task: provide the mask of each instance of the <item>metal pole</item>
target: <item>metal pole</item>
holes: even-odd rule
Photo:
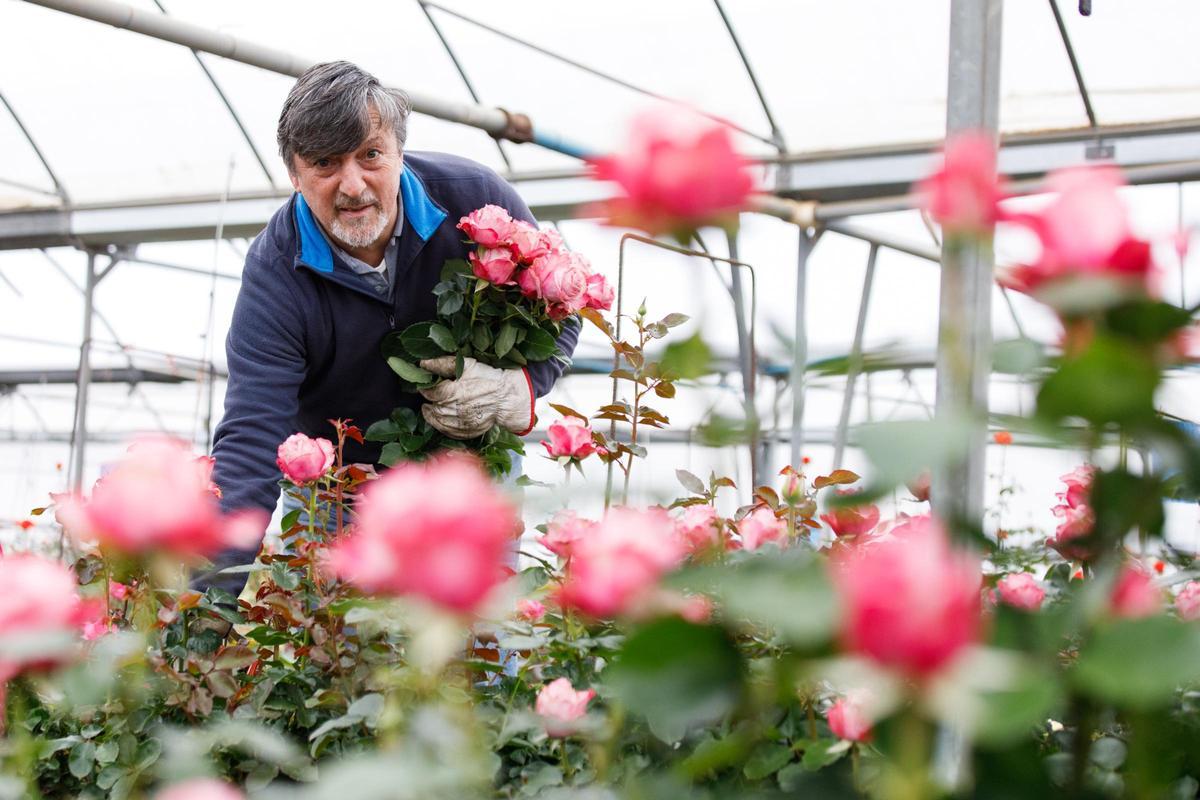
[[[758,486],[762,467],[762,457],[759,446],[756,381],[757,372],[756,355],[747,323],[743,288],[740,270],[731,268],[730,289],[734,310],[735,324],[743,386],[744,403],[746,411],[746,423],[749,434],[752,486]],[[727,231],[728,252],[731,262],[739,262],[737,233]]]
[[[940,294],[940,323],[937,366],[937,418],[945,422],[967,415],[973,420],[969,441],[960,462],[941,466],[933,475],[933,500],[935,509],[943,518],[958,520],[976,526],[982,526],[989,379],[990,375],[992,273],[994,254],[990,243],[965,247],[944,241]],[[947,118],[947,135],[970,129],[996,132],[999,104],[1002,0],[951,0]]]
[[[807,273],[808,261],[817,239],[804,228],[800,228],[797,261],[793,357],[791,373],[792,408],[790,465],[799,469],[802,462],[802,451],[804,444],[805,377],[808,357],[807,320]]]
[[[847,371],[842,404],[835,436],[833,460],[831,470],[842,469],[842,462],[857,378],[862,366],[862,353],[865,328],[879,249],[878,245],[872,245],[869,251],[853,341],[847,364]]]
[[[92,341],[92,325],[94,313],[94,293],[98,280],[95,262],[97,252],[89,250],[87,254],[87,270],[84,291],[83,333],[80,351],[75,408],[75,417],[72,435],[72,451],[70,461],[69,481],[71,490],[79,491],[82,487],[87,434],[87,420],[88,394],[91,376],[90,353]]]

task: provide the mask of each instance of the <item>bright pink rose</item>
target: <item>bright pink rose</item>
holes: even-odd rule
[[[222,498],[222,493],[220,488],[213,482],[211,478],[215,463],[215,458],[211,456],[198,456],[195,460],[197,467],[201,473],[202,479],[207,485],[207,491],[219,500]]]
[[[468,261],[472,268],[473,274],[477,277],[497,285],[511,285],[515,283],[513,278],[517,265],[510,250],[503,247],[473,251],[468,256]]]
[[[128,599],[132,593],[131,587],[125,584],[115,581],[110,581],[108,592],[111,598],[122,601]]]
[[[359,502],[356,530],[330,547],[330,565],[336,574],[369,594],[415,595],[455,611],[472,612],[505,576],[505,563],[519,525],[514,507],[493,482],[488,480],[474,460],[461,456],[444,456],[427,462],[400,464],[369,485]]]
[[[769,542],[773,542],[785,547],[787,540],[787,524],[785,520],[777,518],[772,510],[764,507],[756,509],[737,523],[737,530],[741,537],[743,547],[747,550],[755,550]]]
[[[587,288],[585,302],[586,307],[602,311],[611,310],[615,297],[615,292],[604,276],[597,273],[593,273],[587,277]]]
[[[859,704],[849,697],[844,697],[836,700],[832,707],[827,711],[827,719],[831,732],[840,739],[857,742],[868,742],[872,737],[871,724]]]
[[[1125,184],[1120,171],[1113,166],[1090,166],[1064,169],[1051,173],[1047,180],[1047,189],[1057,194],[1051,204],[1037,213],[1014,215],[1012,220],[1031,229],[1041,239],[1042,251],[1039,261],[1016,268],[1003,281],[1012,288],[1033,294],[1046,283],[1072,277],[1089,276],[1119,281],[1127,288],[1138,293],[1148,293],[1153,270],[1149,243],[1134,237],[1126,208],[1116,191]]]
[[[572,544],[572,555],[560,593],[561,602],[598,618],[619,615],[639,604],[645,603],[663,574],[676,567],[686,555],[683,545],[675,535],[672,519],[661,509],[638,510],[620,508],[611,510],[595,529]]]
[[[0,639],[60,632],[73,635],[94,616],[90,607],[85,607],[78,594],[75,576],[65,564],[28,554],[0,557]],[[58,657],[32,656],[25,658],[0,656],[0,686],[24,670],[54,665]]]
[[[586,715],[587,704],[595,695],[595,690],[575,691],[569,679],[562,676],[543,687],[538,694],[535,705],[536,712],[541,717],[548,735],[554,737],[564,737],[573,733],[577,728],[577,722]]]
[[[545,607],[540,601],[529,599],[521,599],[516,603],[517,615],[521,618],[531,622],[535,622],[543,618],[546,611]]]
[[[172,785],[156,794],[154,800],[244,800],[244,795],[235,787],[223,781],[215,779],[193,779]]]
[[[294,484],[302,485],[314,482],[325,474],[334,463],[335,449],[331,441],[323,438],[313,439],[302,433],[295,433],[287,438],[278,448],[276,462],[283,475]]]
[[[551,424],[546,431],[550,440],[540,442],[546,449],[550,458],[560,458],[565,457],[580,460],[594,453],[596,449],[592,439],[592,430],[585,420],[572,416],[567,416]]]
[[[587,296],[589,271],[586,260],[574,253],[562,251],[551,253],[536,260],[517,277],[522,294],[527,297],[535,297],[546,301],[551,318],[560,319],[585,307]]]
[[[596,522],[580,518],[574,511],[565,510],[557,513],[547,524],[547,533],[538,540],[540,544],[561,558],[570,558],[573,552],[574,545],[583,538],[591,534],[597,526]]]
[[[1110,598],[1110,609],[1114,616],[1127,619],[1136,619],[1152,616],[1163,610],[1163,596],[1161,590],[1155,586],[1151,575],[1139,566],[1124,565],[1119,573]]]
[[[1033,576],[1027,573],[1014,573],[1003,576],[996,584],[996,599],[1016,608],[1031,611],[1039,609],[1046,595]]]
[[[555,239],[546,235],[535,226],[522,220],[515,220],[513,230],[509,238],[509,246],[512,257],[519,262],[527,264],[555,250]]]
[[[507,210],[501,207],[488,204],[461,218],[457,227],[462,230],[476,243],[486,248],[494,248],[507,244],[515,229],[515,222]]]
[[[830,561],[833,582],[843,601],[842,640],[844,647],[912,677],[926,677],[942,668],[979,637],[981,619],[980,570],[978,559],[966,553],[953,551],[940,523],[929,516],[913,517],[891,531],[890,536],[866,548],[846,548]]]
[[[676,532],[689,553],[701,552],[712,548],[720,542],[720,520],[713,506],[698,504],[686,507],[675,523]]]
[[[107,615],[106,603],[99,598],[91,598],[81,601],[77,614],[77,621],[80,627],[84,641],[92,641],[113,631],[113,626]]]
[[[246,511],[222,517],[205,470],[197,468],[197,461],[183,443],[166,437],[150,437],[136,441],[108,473],[94,485],[90,500],[75,496],[61,499],[56,510],[56,519],[81,544],[97,543],[100,547],[134,555],[153,550],[171,553],[184,558],[206,557],[226,549],[257,546],[269,519],[262,511]]]
[[[1200,619],[1200,582],[1194,581],[1189,581],[1178,594],[1175,600],[1175,607],[1181,619],[1189,621]]]
[[[838,537],[855,537],[869,532],[879,523],[880,513],[878,507],[872,504],[857,506],[841,506],[833,509],[820,517]],[[844,496],[851,496],[859,492],[852,490],[835,490],[837,495]]]
[[[990,236],[1000,215],[999,203],[1005,196],[1002,180],[996,173],[996,146],[992,136],[982,132],[966,132],[955,135],[947,141],[944,153],[944,164],[940,169],[920,183],[917,190],[921,204],[942,227],[948,237],[959,235],[982,237]]]
[[[749,162],[736,152],[729,128],[697,117],[685,118],[676,113],[659,112],[644,115],[636,119],[627,145],[620,154],[591,159],[595,179],[615,182],[623,194],[588,212],[607,217],[611,225],[641,228],[654,235],[669,233],[681,235],[707,225],[732,226],[754,188]]]

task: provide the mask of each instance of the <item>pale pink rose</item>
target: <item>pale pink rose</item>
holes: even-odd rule
[[[455,611],[472,612],[505,577],[505,563],[519,524],[513,504],[484,473],[477,462],[464,456],[450,455],[424,462],[399,464],[368,486],[358,503],[357,528],[330,548],[329,563],[336,575],[370,594],[418,596]]]
[[[556,249],[554,239],[546,235],[535,226],[522,220],[515,220],[513,230],[508,239],[510,251],[513,258],[521,263],[528,264]]]
[[[1138,565],[1127,565],[1121,568],[1110,598],[1110,610],[1114,616],[1126,619],[1136,619],[1152,616],[1163,610],[1163,593],[1154,583],[1152,576]]]
[[[777,518],[771,509],[763,507],[753,511],[737,523],[737,529],[741,539],[743,548],[747,550],[755,550],[769,542],[774,542],[781,546],[787,545],[787,524],[785,520]]]
[[[996,173],[996,148],[994,137],[984,132],[963,132],[947,140],[944,152],[944,162],[941,168],[918,185],[917,192],[921,204],[943,228],[947,236],[962,235],[980,237],[989,237],[1001,215],[999,203],[1005,196],[1002,179]]]
[[[215,779],[193,779],[174,784],[158,792],[153,800],[244,800],[244,795],[235,787],[223,781]]]
[[[1040,608],[1046,594],[1033,576],[1027,573],[1014,573],[1003,576],[996,584],[996,596],[998,600],[1016,608],[1032,611]]]
[[[855,537],[869,532],[879,523],[880,513],[878,507],[872,504],[857,506],[841,506],[833,509],[820,517],[838,537]],[[838,496],[851,496],[859,492],[853,490],[835,490]]]
[[[546,608],[542,603],[536,600],[522,598],[516,603],[517,615],[521,618],[531,622],[539,621],[546,614]]]
[[[324,475],[332,466],[335,455],[335,449],[331,441],[323,438],[311,438],[302,433],[295,433],[287,438],[278,448],[276,462],[283,475],[294,484],[303,485],[316,481]]]
[[[1034,263],[1017,267],[1001,279],[1009,286],[1023,292],[1034,293],[1046,283],[1072,277],[1091,276],[1121,281],[1130,291],[1143,294],[1149,292],[1154,267],[1149,243],[1134,237],[1127,210],[1117,191],[1125,184],[1119,170],[1109,165],[1068,168],[1051,173],[1047,179],[1047,188],[1056,195],[1049,205],[1037,213],[1012,215],[1011,220],[1032,229],[1042,244],[1041,257]]]
[[[572,416],[567,416],[551,424],[547,429],[548,441],[544,440],[540,443],[546,448],[550,458],[560,458],[565,457],[580,460],[594,453],[596,449],[592,439],[592,430],[585,420]]]
[[[494,248],[507,244],[515,229],[515,222],[507,210],[501,207],[489,204],[482,207],[461,218],[457,227],[462,230],[476,243],[486,248]]]
[[[547,525],[547,533],[538,540],[541,545],[560,557],[565,559],[571,556],[576,543],[590,534],[597,526],[596,522],[581,518],[573,511],[566,510],[556,513]]]
[[[130,586],[116,581],[110,581],[108,592],[113,599],[124,601],[131,596],[132,590]]]
[[[163,436],[138,440],[93,487],[90,500],[76,495],[58,499],[55,517],[80,545],[98,544],[102,549],[136,555],[151,551],[167,552],[183,558],[206,557],[229,548],[246,548],[259,544],[269,516],[258,510],[222,516],[204,470],[198,468],[194,457],[183,443]]]
[[[966,553],[953,550],[940,523],[928,516],[913,517],[891,531],[889,537],[864,548],[846,548],[830,559],[831,576],[843,603],[841,638],[844,647],[912,677],[922,678],[938,671],[978,639],[981,625],[980,567],[978,559]]]
[[[611,225],[640,228],[652,234],[671,233],[679,236],[706,225],[730,226],[735,223],[739,211],[746,205],[755,185],[749,162],[735,150],[729,128],[698,117],[662,111],[642,115],[634,120],[629,141],[619,154],[590,160],[595,179],[616,182],[622,194],[586,213],[606,217]]]
[[[646,603],[662,575],[678,566],[687,553],[676,535],[671,518],[661,509],[638,510],[619,508],[611,510],[595,529],[573,543],[560,598],[563,603],[598,618],[619,615],[636,605]]]
[[[910,482],[906,484],[906,486],[916,501],[923,502],[929,501],[930,497],[932,477],[929,471],[925,470]]]
[[[864,713],[859,703],[850,697],[842,697],[837,699],[827,713],[827,719],[831,732],[840,739],[857,742],[868,742],[872,737],[872,731],[870,721]]]
[[[577,722],[585,716],[588,703],[595,695],[595,690],[576,691],[569,680],[563,676],[542,687],[535,702],[535,711],[540,716],[549,736],[556,737],[564,737],[574,733],[578,726]]]
[[[470,252],[468,256],[468,261],[476,277],[497,285],[510,285],[515,284],[513,277],[517,267],[510,250],[501,247]]]
[[[1088,536],[1092,531],[1095,521],[1094,514],[1088,502],[1095,470],[1092,465],[1082,465],[1071,472],[1060,477],[1066,487],[1064,491],[1056,494],[1061,503],[1050,510],[1063,521],[1056,528],[1054,537],[1047,541],[1047,545],[1061,553],[1065,558],[1076,560],[1090,560],[1094,555],[1093,547],[1088,544],[1079,544],[1074,541]]]
[[[697,625],[706,623],[710,620],[713,610],[713,603],[708,597],[701,595],[690,595],[685,597],[678,610],[680,615],[684,620]]]
[[[75,576],[65,564],[28,554],[0,557],[0,638],[28,636],[57,632],[76,632],[94,618],[94,607],[84,604],[78,594]],[[57,659],[37,656],[19,659],[14,656],[0,656],[0,685],[24,670],[52,666]]]
[[[720,520],[713,506],[698,504],[686,507],[675,523],[676,532],[689,553],[696,553],[711,549],[720,542]]]
[[[615,297],[615,292],[604,276],[597,273],[593,273],[587,277],[587,288],[585,302],[586,307],[602,311],[611,310]]]
[[[588,278],[590,271],[585,260],[576,254],[563,251],[551,253],[536,260],[517,277],[522,294],[527,297],[536,297],[545,301],[552,318],[560,319],[583,308],[587,300]]]
[[[1189,581],[1178,594],[1175,600],[1176,609],[1181,619],[1189,621],[1200,619],[1200,582],[1194,581]]]

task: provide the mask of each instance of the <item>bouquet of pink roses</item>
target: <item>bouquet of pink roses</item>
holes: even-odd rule
[[[502,207],[487,205],[462,218],[457,226],[477,248],[464,260],[448,260],[433,291],[437,298],[437,319],[415,324],[386,336],[381,351],[408,392],[434,386],[441,379],[419,365],[422,360],[450,355],[456,358],[456,376],[460,376],[467,357],[496,368],[517,368],[554,358],[566,361],[556,342],[567,319],[585,308],[609,310],[615,294],[602,275],[593,274],[585,257],[567,250],[559,234],[513,218]],[[524,453],[519,437],[497,425],[476,439],[456,440],[442,434],[411,408],[399,407],[389,417],[370,426],[365,438],[385,443],[380,460],[385,466],[404,460],[417,460],[444,449],[465,449],[477,452],[492,473],[499,475],[511,469],[511,453]]]

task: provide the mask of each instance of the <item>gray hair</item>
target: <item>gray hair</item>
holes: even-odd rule
[[[289,171],[293,171],[293,156],[297,154],[307,160],[350,152],[359,146],[368,136],[371,126],[371,112],[377,113],[382,127],[394,129],[398,149],[404,150],[407,118],[411,110],[411,102],[404,91],[384,87],[373,75],[345,60],[314,65],[301,74],[287,96],[279,117],[277,139],[280,154]]]

